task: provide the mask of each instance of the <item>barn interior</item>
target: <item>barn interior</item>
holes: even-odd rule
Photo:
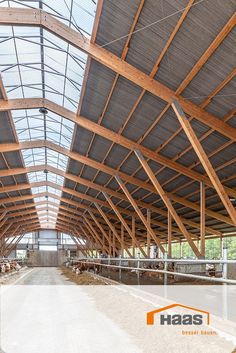
[[[128,280],[128,284],[147,276],[148,283],[164,283],[180,277],[174,274],[181,273],[182,279],[236,284],[236,168],[236,114],[235,101],[236,89],[235,1],[191,0],[109,0],[23,1],[0,1],[0,72],[0,261],[2,270],[7,263],[23,262],[32,267],[59,267],[65,263],[79,272],[91,269],[103,276],[110,276],[113,270],[113,280],[121,281],[120,272],[131,266],[135,280]]]

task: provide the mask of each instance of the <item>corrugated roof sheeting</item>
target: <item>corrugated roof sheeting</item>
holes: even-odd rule
[[[236,116],[234,113],[234,116],[229,120],[228,124],[231,125],[231,126],[236,128]]]
[[[235,11],[234,1],[228,0],[222,2],[209,0],[192,7],[162,61],[155,78],[175,91]],[[183,92],[183,96],[199,105],[230,73],[235,66],[235,46],[233,47],[235,28],[204,65]],[[180,127],[178,120],[170,107],[149,134],[141,143],[152,150],[160,149],[160,154],[171,159],[176,159],[180,165],[188,166],[201,173],[206,174],[195,152],[191,149],[178,158],[184,149],[189,148],[190,144],[184,132],[179,132],[165,147],[161,147]],[[126,60],[136,67],[149,74],[163,47],[181,15],[181,12],[132,35]],[[139,1],[118,0],[120,1],[104,1],[96,39],[96,43],[103,45],[128,33],[138,7]],[[104,109],[116,74],[92,59],[80,113],[93,121],[98,122]],[[119,132],[123,126],[142,89],[123,78],[119,77],[106,110],[101,124],[112,131]],[[105,156],[105,164],[115,169],[122,164],[120,170],[143,181],[147,181],[147,176],[133,152],[124,163],[129,150],[115,143],[108,156],[106,154],[112,142],[96,135],[88,155],[92,159],[103,162]],[[146,91],[121,135],[135,141],[140,140],[165,107],[166,103]],[[168,0],[164,1],[146,0],[135,30],[186,7],[187,0]],[[161,184],[165,184],[165,190],[171,192],[183,185],[176,195],[183,197],[192,194],[187,199],[195,203],[199,201],[199,182],[188,183],[191,179],[166,167],[157,177]],[[222,119],[234,106],[234,104],[235,78],[224,87],[205,109]],[[72,149],[84,155],[87,153],[93,134],[77,126]],[[157,194],[151,194],[146,190],[127,183],[126,185],[135,198],[144,198],[144,200],[164,209],[164,205]],[[226,137],[215,131],[202,141],[203,148],[210,154],[229,141]],[[232,144],[210,158],[212,164],[216,168],[234,158],[236,146]],[[113,177],[100,171],[94,182],[104,185],[108,183],[107,187],[122,192]],[[219,199],[212,187],[206,190],[207,206],[227,214],[221,205],[215,206]],[[174,206],[183,217],[190,215],[195,221],[199,223],[199,213],[174,201]],[[126,38],[123,38],[104,47],[120,57]],[[199,138],[209,131],[209,127],[193,118],[191,125]],[[226,178],[234,173],[235,163],[217,171],[220,178]],[[68,170],[76,175],[81,173],[82,164],[70,160]],[[96,174],[96,170],[85,165],[82,176],[87,179],[92,180]],[[207,224],[223,229],[229,227],[207,216]],[[151,169],[157,173],[163,166],[150,160]],[[122,207],[132,209],[129,202],[112,199]],[[89,188],[87,194],[96,197],[97,191]],[[236,127],[236,118],[232,118],[228,123]],[[78,185],[75,190],[88,190],[85,187]],[[74,183],[66,181],[66,185],[76,186]],[[162,216],[155,214],[158,219],[166,220]],[[235,186],[233,180],[227,184]],[[173,181],[167,182],[175,176]],[[100,192],[99,199],[103,199]],[[194,232],[199,232],[189,227]],[[89,204],[86,200],[83,204]]]
[[[228,35],[214,53],[207,61],[199,72],[193,79],[184,91],[183,96],[192,100],[191,97],[199,96],[200,97],[196,103],[199,104],[224,80],[235,68],[236,60],[235,58],[236,54],[235,41],[236,29],[234,28]],[[234,107],[234,96],[224,97],[220,97],[222,95],[232,93],[235,89],[235,79],[232,79],[218,94],[218,98],[213,98],[212,102],[205,109],[211,113],[222,119],[225,113]],[[226,24],[227,19],[225,21]]]
[[[83,101],[81,108],[81,115],[84,115],[93,121],[97,121],[103,110],[105,105],[106,100],[112,86],[113,81],[115,77],[115,73],[101,64],[91,59],[91,63],[89,73],[89,79],[87,82],[84,96]]]
[[[101,185],[105,185],[109,182],[110,178],[114,179],[113,178],[110,174],[105,174],[107,173],[100,172],[96,177],[94,181],[96,183]],[[116,187],[118,186],[114,187],[114,189],[118,188]]]
[[[143,31],[137,32],[132,36],[132,40],[129,47],[130,49],[126,61],[149,75],[165,44],[179,19],[181,15],[181,11],[174,16],[169,17],[167,21],[162,21],[163,18],[167,17],[181,9],[185,8],[188,2],[187,0],[168,1],[168,0],[163,1],[149,0],[145,4],[136,28],[140,29],[156,21],[157,23]]]
[[[203,54],[229,19],[235,10],[234,1],[227,0],[223,2],[221,1],[208,1],[204,1],[191,9],[170,47],[165,58],[162,62],[155,78],[174,90],[176,90],[182,81],[198,60]]]
[[[1,186],[9,186],[24,183],[28,183],[28,179],[26,174],[22,174],[14,176],[11,175],[10,168],[24,167],[23,160],[20,152],[16,151],[12,152],[7,152],[1,155],[0,156],[0,169],[4,169],[4,170],[9,168],[9,176],[1,177],[0,180]],[[1,112],[0,114],[1,126],[0,143],[12,143],[17,142],[15,133],[14,129],[14,125],[11,119],[11,115],[6,112]],[[12,191],[8,193],[0,193],[0,199],[3,199],[13,197],[22,196],[31,194],[30,188],[19,191]],[[13,203],[9,201],[5,206],[21,205],[27,201],[20,201]]]
[[[100,17],[98,29],[96,37],[96,43],[99,45],[104,45],[113,41],[125,35],[126,36],[129,32],[140,2],[139,0],[134,0],[130,1],[124,0],[120,0],[118,1],[107,1],[103,3],[102,13]],[[116,41],[110,44],[106,48],[110,51],[120,57],[125,44],[126,38],[125,38],[118,41]],[[110,30],[104,30],[108,28]]]
[[[132,108],[140,94],[142,90],[137,86],[131,82],[124,78],[120,76],[115,87],[109,104],[103,119],[102,125],[112,130],[113,131],[118,132],[122,127],[128,116]],[[135,127],[138,129],[138,126]],[[133,137],[128,137],[131,138]]]

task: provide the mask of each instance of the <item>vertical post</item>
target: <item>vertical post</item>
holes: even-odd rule
[[[108,265],[110,265],[111,264],[110,255],[109,253],[108,261]],[[110,267],[108,267],[108,278],[110,278]]]
[[[139,272],[140,264],[140,259],[139,261],[140,257],[140,253],[138,253],[137,269],[137,275],[138,285],[140,285],[140,270]]]
[[[223,284],[222,293],[222,297],[223,295],[222,302],[223,300],[222,308],[223,314],[223,319],[227,320],[228,318],[228,309],[227,292],[227,284],[225,283]],[[227,244],[224,244],[223,247],[223,260],[227,260]],[[224,263],[223,266],[223,278],[226,279],[227,279],[227,263]]]
[[[147,255],[149,259],[150,257],[150,234],[147,228]],[[150,209],[147,209],[147,222],[150,227],[151,225],[151,213]]]
[[[180,258],[184,257],[183,256],[182,247],[182,241],[180,239]]]
[[[116,255],[115,250],[115,235],[113,232],[113,259]]]
[[[121,282],[122,276],[122,271],[121,273],[122,269],[120,268],[119,269],[119,282]],[[121,263],[122,265],[121,260],[121,255],[119,255],[119,259],[120,257],[119,262],[119,266],[121,267]]]
[[[168,257],[171,258],[172,256],[172,217],[170,212],[168,208]]]
[[[204,182],[200,182],[200,251],[203,258],[205,258],[205,186]]]
[[[105,247],[104,249],[105,242],[105,238],[103,234],[102,239],[102,252],[105,253]]]
[[[168,282],[168,278],[167,273],[164,273],[164,286],[166,286]],[[166,272],[168,268],[168,264],[167,261],[164,261],[164,269]],[[164,260],[168,259],[167,258],[167,254],[165,251],[164,256]]]
[[[227,246],[228,245],[224,244],[223,249],[223,260],[227,260]],[[224,263],[223,266],[223,278],[226,279],[227,279],[227,263]]]
[[[135,236],[135,218],[136,217],[132,216],[132,231],[134,238]],[[132,248],[133,256],[135,259],[135,247],[133,241],[132,242]]]
[[[123,259],[124,255],[124,227],[122,223],[121,225],[121,256]]]
[[[223,238],[221,235],[220,240],[220,258],[223,258]]]
[[[111,250],[112,252],[111,245],[111,231],[109,228],[109,257],[111,257]]]

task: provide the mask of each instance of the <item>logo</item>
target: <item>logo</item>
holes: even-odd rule
[[[210,313],[206,311],[180,304],[173,304],[157,309],[147,313],[147,325],[154,325],[154,318],[156,314],[158,314],[159,322],[160,325],[168,325],[166,326],[174,325],[172,326],[181,325],[195,325],[197,326],[205,324],[209,325],[210,323]],[[188,313],[186,314],[165,314],[162,312],[176,307],[180,307],[183,308],[188,309]]]

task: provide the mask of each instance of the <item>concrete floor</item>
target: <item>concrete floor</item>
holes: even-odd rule
[[[69,281],[68,281],[65,277],[60,274],[61,272],[59,268],[53,267],[35,267],[37,268],[29,269],[29,270],[27,275],[17,281],[16,284],[21,285],[72,285],[75,284]]]
[[[183,353],[228,353],[233,351],[236,343],[220,336],[187,336],[181,335],[181,327],[160,327],[160,325],[146,326],[146,313],[160,306],[166,305],[166,300],[160,297],[153,302],[153,295],[149,299],[146,291],[129,290],[120,286],[83,286],[75,285],[62,276],[59,268],[44,267],[30,269],[23,272],[14,284],[0,286],[0,352],[9,353],[91,353],[122,353],[164,353],[168,352]],[[195,294],[196,287],[192,290]],[[212,297],[208,298],[212,303]],[[234,329],[230,327],[230,333]]]
[[[48,353],[66,353],[109,352],[118,353],[122,352],[131,353],[140,353],[141,351],[126,332],[118,326],[114,319],[109,317],[97,308],[95,303],[81,286],[74,285],[61,275],[59,269],[55,268],[48,268],[44,267],[31,269],[15,282],[15,285],[1,286],[0,311],[1,318],[0,323],[1,327],[0,344],[2,351],[8,353],[37,353],[41,352]]]

